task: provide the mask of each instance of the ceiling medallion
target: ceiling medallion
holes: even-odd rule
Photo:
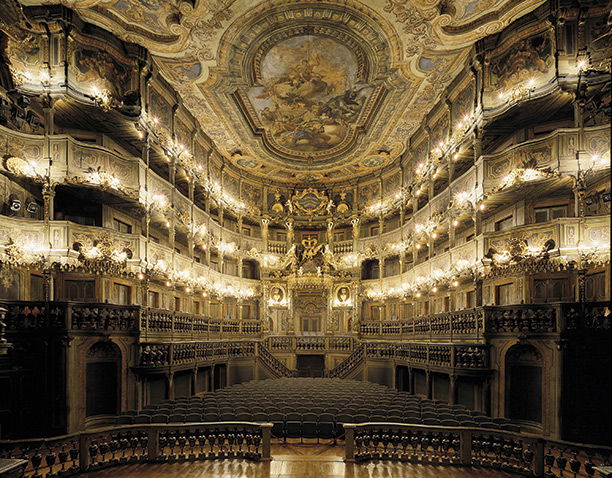
[[[236,20],[223,36],[218,54],[218,66],[200,90],[239,141],[260,163],[266,165],[266,171],[251,171],[285,181],[298,182],[304,185],[323,182],[341,181],[360,171],[360,160],[371,145],[373,137],[381,138],[390,126],[397,104],[407,100],[406,90],[412,83],[406,79],[398,66],[401,56],[396,32],[379,14],[364,6],[343,2],[330,1],[297,3],[286,0],[281,0],[271,8],[253,8],[252,13]]]
[[[255,134],[261,136],[266,147],[271,151],[281,156],[297,159],[314,159],[325,158],[345,152],[354,142],[358,133],[364,131],[372,117],[371,112],[375,110],[385,95],[385,86],[368,81],[364,74],[368,67],[358,61],[359,56],[363,60],[364,55],[353,51],[344,43],[334,38],[320,34],[300,34],[280,41],[272,46],[263,56],[257,70],[256,84],[246,89],[238,89],[235,96]]]

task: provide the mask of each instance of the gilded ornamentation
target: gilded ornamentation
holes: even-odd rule
[[[312,188],[307,188],[297,193],[291,198],[291,202],[298,212],[309,216],[322,214],[326,209],[330,200],[325,194],[325,193]]]
[[[550,32],[545,32],[538,35],[513,42],[505,52],[492,58],[489,68],[489,85],[497,90],[505,90],[527,82],[547,73],[553,64],[552,39]]]
[[[499,30],[519,13],[534,6],[537,0],[500,0],[456,5],[449,11],[431,1],[386,0],[384,7],[372,1],[338,0],[310,3],[281,0],[277,3],[224,0],[204,2],[161,2],[157,0],[53,0],[39,3],[46,5],[65,4],[85,20],[114,32],[120,39],[145,46],[162,75],[176,89],[181,101],[214,142],[213,148],[227,157],[238,148],[247,148],[255,159],[245,158],[234,163],[258,175],[296,183],[341,181],[386,165],[394,158],[372,154],[367,137],[386,144],[403,144],[457,72],[475,40]],[[112,106],[123,101],[114,95],[124,93],[131,81],[117,51],[99,41],[86,42],[74,29],[69,40],[73,50],[69,67],[75,70],[78,82],[105,82],[89,95],[95,103]],[[45,44],[41,37],[10,26],[10,50],[17,53],[9,60],[17,76],[40,69],[25,65],[42,65]],[[158,118],[160,127],[169,130],[172,104],[161,107],[155,81],[150,91],[149,113]],[[244,117],[236,116],[236,108],[227,97],[235,98]],[[24,79],[40,86],[40,78]],[[36,5],[38,0],[29,0],[27,5]]]

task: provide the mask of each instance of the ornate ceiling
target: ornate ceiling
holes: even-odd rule
[[[77,11],[83,19],[110,30],[126,41],[141,44],[149,50],[164,76],[176,89],[187,107],[226,157],[239,167],[266,178],[291,183],[334,182],[365,175],[400,156],[409,137],[462,66],[474,41],[497,31],[539,5],[542,0],[332,0],[316,1],[268,0],[172,0],[20,0],[25,5],[60,3]]]

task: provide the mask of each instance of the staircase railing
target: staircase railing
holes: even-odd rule
[[[261,363],[273,374],[275,378],[286,377],[297,377],[297,371],[290,369],[273,355],[263,342],[259,342],[257,345],[258,350],[257,357],[260,363]]]
[[[326,372],[325,377],[331,377],[346,378],[359,367],[362,366],[365,360],[365,344],[359,344],[351,354],[339,363],[332,369]]]

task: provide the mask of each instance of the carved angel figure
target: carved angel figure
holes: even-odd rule
[[[294,243],[287,252],[282,264],[282,269],[294,269],[298,263],[298,259],[296,250],[296,246]]]
[[[335,270],[339,267],[335,259],[332,249],[329,244],[326,244],[324,248],[323,255],[323,260],[324,264]]]
[[[290,199],[288,199],[285,204],[285,208],[286,207],[289,214],[293,214],[293,205]]]

